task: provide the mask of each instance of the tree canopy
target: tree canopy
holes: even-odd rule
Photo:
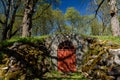
[[[91,35],[106,35],[110,34],[114,36],[118,36],[120,35],[119,32],[120,32],[119,27],[119,4],[120,2],[116,0],[92,0],[90,1],[88,6],[87,9],[90,14],[91,11],[91,14],[85,15],[81,15],[81,12],[80,12],[73,7],[69,7],[67,8],[65,13],[64,13],[60,10],[58,6],[60,5],[61,1],[62,0],[26,0],[28,1],[20,0],[0,0],[1,9],[0,10],[0,30],[2,33],[0,34],[1,36],[1,40],[4,40],[9,39],[15,36],[19,36],[27,37],[34,36],[38,36],[57,33],[59,32],[84,34]],[[96,15],[92,17],[91,18],[92,15]]]

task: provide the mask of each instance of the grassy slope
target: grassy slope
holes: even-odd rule
[[[32,42],[42,41],[46,38],[50,36],[38,36],[36,37],[22,38],[12,38],[12,39],[1,42],[0,43],[1,44],[5,46],[9,45],[15,42],[23,42],[24,43],[29,42],[34,43]],[[102,40],[112,41],[113,43],[120,44],[120,37],[108,36],[90,36],[90,37],[98,38]],[[89,36],[88,36],[88,37],[89,37]]]
[[[65,75],[60,73],[56,71],[52,71],[48,73],[47,73],[45,77],[47,77],[44,79],[49,80],[74,80],[72,79],[79,80],[87,80],[80,74],[82,73],[73,73],[70,75]],[[0,45],[6,47],[11,45],[15,42],[29,43],[35,43],[39,41],[39,42],[43,42],[45,38],[50,37],[48,36],[39,36],[37,37],[22,38],[13,38],[9,40],[6,40],[2,42],[0,42]],[[42,80],[40,79],[35,79],[38,80]],[[50,78],[52,79],[49,79]]]
[[[0,42],[0,45],[4,46],[8,46],[13,44],[15,42],[30,43],[35,43],[39,41],[39,42],[43,42],[45,38],[50,37],[48,36],[36,36],[38,37],[34,37],[22,38],[23,37],[16,38],[12,38],[8,40],[6,40],[2,42]]]
[[[29,42],[33,42],[33,43],[37,41],[41,41],[49,36],[41,36],[39,37],[25,38],[15,38],[1,42],[0,44],[4,45],[5,46],[9,45],[15,42],[25,42],[23,43]],[[90,37],[98,38],[102,40],[112,41],[114,43],[120,44],[120,37],[106,36],[92,36]],[[48,77],[54,77],[58,77],[58,78],[56,79],[63,80],[61,79],[67,80],[69,80],[67,78],[65,79],[65,77],[61,78],[61,76],[59,76],[59,77],[58,76],[57,71],[55,74],[54,70],[53,72],[47,74]],[[83,75],[78,74],[74,74],[71,76],[67,76],[70,78],[77,78],[83,80],[85,79],[81,76]],[[56,74],[57,74],[57,76],[55,75]]]
[[[90,36],[93,37],[98,38],[102,40],[112,41],[113,43],[120,44],[120,37],[108,36]]]

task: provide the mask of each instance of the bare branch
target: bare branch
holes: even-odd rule
[[[11,37],[15,35],[20,29],[22,27],[20,27],[14,31],[10,36]]]
[[[15,17],[18,7],[20,6],[21,0],[19,0],[14,7],[11,19],[10,22],[11,20],[10,24],[14,24],[15,19],[16,15]]]
[[[12,15],[10,19],[10,23],[9,23],[8,27],[10,30],[10,38],[12,35],[12,33],[11,33],[13,25],[15,21],[16,16],[15,16],[17,12],[18,7],[20,6],[21,0],[19,0],[14,6],[14,7],[13,11],[11,15]]]
[[[2,0],[1,1],[4,8],[4,13],[6,13],[6,9],[5,2]]]
[[[95,18],[98,13],[99,9],[105,0],[102,0],[98,6],[95,13]]]
[[[7,7],[6,5],[6,10],[5,17],[6,17],[5,21],[6,25],[8,22],[10,10],[10,4],[11,0],[8,0]]]

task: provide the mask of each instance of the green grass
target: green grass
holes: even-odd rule
[[[120,37],[110,36],[92,36],[90,37],[98,38],[98,39],[110,41],[117,44],[120,44]]]
[[[50,80],[88,80],[84,78],[81,74],[82,73],[75,72],[77,73],[71,73],[65,74],[61,72],[57,71],[54,71],[50,72],[45,75],[45,79]]]
[[[38,42],[43,42],[45,38],[50,37],[48,36],[38,36],[36,37],[30,37],[24,38],[20,37],[12,38],[8,40],[6,40],[2,42],[0,42],[0,46],[7,46],[11,45],[15,42],[29,43],[34,43],[40,41]],[[98,38],[98,39],[110,41],[117,44],[120,44],[120,37],[108,36],[88,36],[86,37],[91,37]]]
[[[8,40],[6,40],[2,42],[0,42],[0,45],[3,46],[7,46],[11,45],[15,42],[29,43],[43,42],[45,38],[50,37],[48,36],[38,36],[36,37],[31,37],[21,38],[23,37],[12,38]]]

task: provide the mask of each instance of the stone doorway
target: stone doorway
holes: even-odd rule
[[[58,71],[67,72],[75,72],[76,70],[76,50],[71,41],[66,40],[66,41],[60,43],[58,46],[57,54],[58,58],[57,64],[58,66]]]

